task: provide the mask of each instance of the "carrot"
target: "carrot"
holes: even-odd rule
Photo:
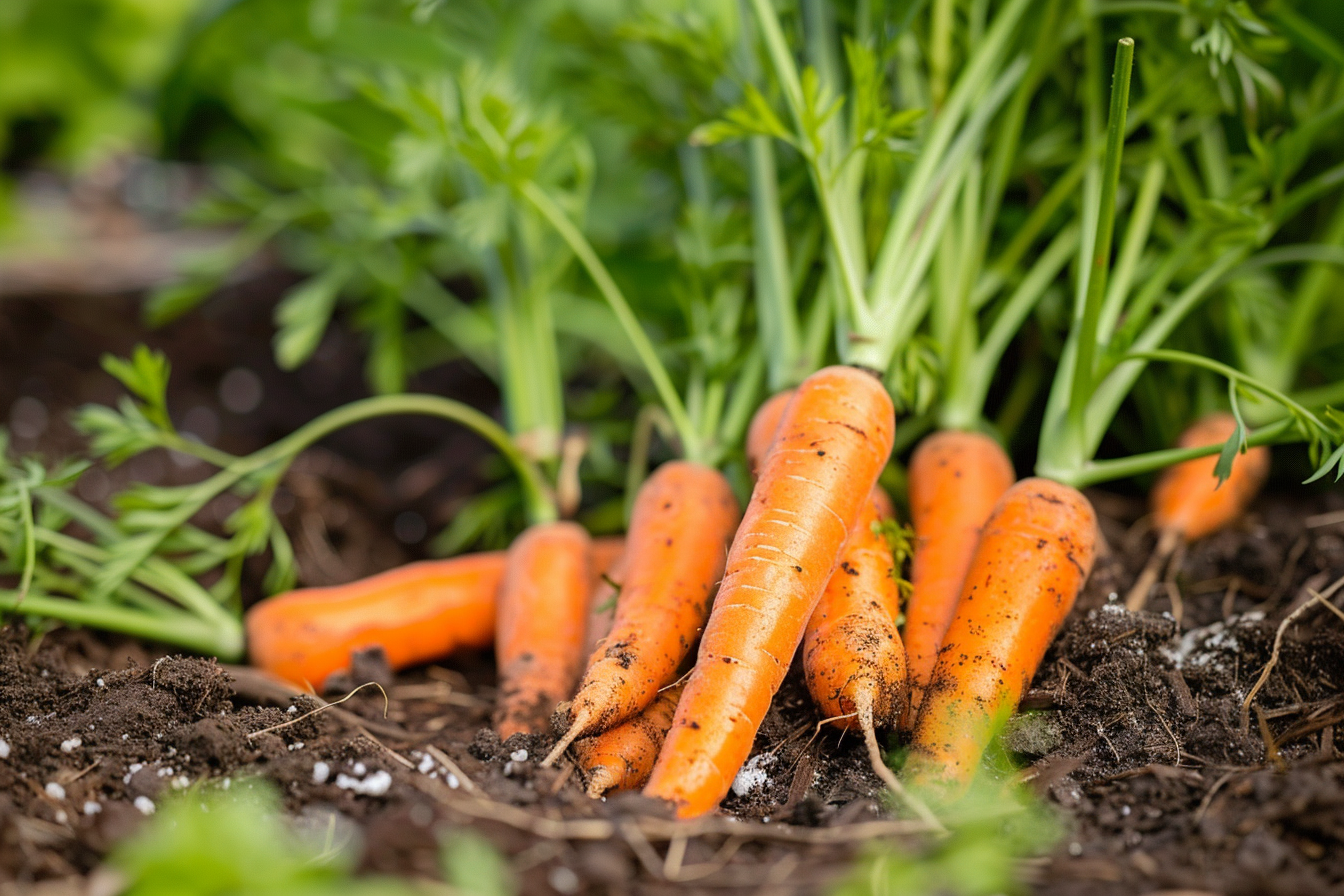
[[[580,672],[591,585],[590,538],[582,527],[569,521],[531,525],[510,547],[498,604],[496,638],[496,655],[500,679],[500,699],[494,717],[494,727],[503,740],[517,733],[538,733],[549,730],[549,719],[557,703],[569,697]]]
[[[802,638],[803,632],[891,450],[895,418],[891,401],[877,377],[854,367],[828,367],[808,377],[788,404],[744,518],[730,550],[725,575],[699,650],[697,661],[645,793],[672,802],[682,818],[710,811],[725,794],[750,750],[756,732]]]
[[[1235,458],[1228,478],[1220,484],[1215,475],[1217,456],[1211,456],[1182,462],[1165,469],[1151,493],[1154,526],[1159,532],[1158,546],[1126,598],[1126,607],[1132,611],[1143,609],[1162,566],[1182,543],[1197,540],[1231,524],[1241,517],[1267,478],[1270,460],[1269,447],[1258,446]],[[1187,428],[1176,443],[1179,448],[1200,447],[1224,442],[1234,434],[1237,424],[1230,413],[1215,413],[1202,418]]]
[[[911,456],[908,473],[910,506],[915,536],[915,550],[912,563],[912,591],[905,610],[904,644],[910,673],[910,706],[902,721],[909,728],[928,685],[944,635],[956,609],[957,602],[981,529],[999,499],[1014,484],[1015,476],[1011,461],[993,438],[974,432],[941,431],[924,438]]]
[[[585,778],[587,795],[595,799],[612,790],[630,790],[639,788],[646,782],[672,722],[677,704],[684,687],[683,683],[662,690],[650,705],[637,715],[594,736],[578,740],[574,745],[579,767]]]
[[[274,596],[255,605],[246,613],[245,624],[251,662],[295,684],[320,687],[332,673],[348,670],[352,652],[380,647],[394,670],[442,657],[461,647],[488,647],[494,638],[496,598],[505,569],[505,554],[501,551],[414,563],[345,585],[299,589]]]
[[[1029,477],[1006,491],[987,521],[968,570],[955,615],[947,631],[912,734],[910,767],[916,780],[963,784],[972,777],[996,724],[1019,703],[1053,637],[1068,614],[1091,569],[1097,535],[1096,516],[1087,498],[1074,488],[1044,479]]]
[[[660,466],[638,491],[626,542],[625,571],[612,628],[600,650],[594,655],[567,713],[567,732],[541,764],[550,766],[576,738],[593,734],[633,717],[652,702],[660,686],[666,684],[694,645],[708,618],[713,595],[723,572],[727,547],[740,517],[739,505],[726,478],[714,468],[686,461],[673,461]]]
[[[827,721],[840,728],[855,729],[894,724],[907,695],[906,659],[895,624],[899,601],[892,554],[884,536],[876,528],[884,518],[890,518],[890,500],[876,486],[845,548],[840,564],[833,574],[806,627],[803,644],[803,665],[808,688]]]
[[[790,389],[778,393],[763,402],[752,417],[747,431],[745,450],[749,471],[754,478],[762,467],[767,453],[775,437],[785,408],[795,392]]]

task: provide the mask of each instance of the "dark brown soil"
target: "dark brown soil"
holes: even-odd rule
[[[491,656],[465,655],[393,677],[371,665],[353,678],[387,678],[390,704],[366,690],[338,708],[298,721],[315,703],[208,660],[168,656],[150,645],[65,630],[38,637],[11,625],[0,639],[0,884],[80,878],[173,788],[258,774],[275,782],[295,815],[335,811],[363,827],[363,869],[436,877],[438,829],[471,825],[506,853],[525,893],[820,892],[844,875],[864,846],[897,832],[858,738],[822,730],[797,670],[786,681],[758,737],[743,791],[725,800],[722,815],[689,830],[670,824],[662,807],[632,795],[590,802],[571,770],[537,768],[549,738],[515,738],[503,745],[486,728],[495,697]],[[1125,612],[1122,598],[1153,549],[1137,499],[1094,493],[1109,547],[1004,740],[1026,779],[1059,811],[1067,833],[1052,854],[1023,868],[1029,887],[1039,894],[1125,894],[1180,890],[1234,894],[1344,893],[1344,762],[1335,740],[1344,716],[1344,622],[1319,606],[1306,608],[1284,632],[1277,661],[1247,712],[1242,705],[1269,660],[1281,622],[1344,573],[1344,493],[1290,490],[1264,497],[1241,527],[1212,537],[1180,556],[1142,614]],[[280,498],[307,584],[346,580],[423,554],[423,540],[394,538],[397,515],[412,507],[434,532],[469,487],[480,446],[445,426],[405,421],[354,430],[301,460]],[[313,372],[283,375],[268,360],[267,300],[288,282],[283,277],[248,287],[151,339],[175,361],[174,411],[206,408],[221,425],[217,445],[248,451],[334,404],[362,394],[355,340],[335,329]],[[124,352],[141,337],[130,298],[7,300],[0,322],[0,412],[11,413],[19,396],[39,398],[48,422],[19,448],[58,454],[79,448],[62,416],[83,401],[110,401],[117,392],[96,364],[101,350]],[[220,378],[239,367],[256,372],[266,396],[255,411],[235,414],[221,405]],[[450,370],[420,386],[493,406],[494,392],[477,378]],[[168,482],[195,475],[159,458],[101,474],[108,489],[131,477]]]

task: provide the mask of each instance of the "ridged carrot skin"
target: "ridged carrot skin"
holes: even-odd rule
[[[875,725],[884,727],[894,725],[907,700],[908,686],[905,652],[895,622],[899,612],[899,594],[891,549],[878,524],[892,516],[890,499],[876,486],[846,546],[843,555],[807,625],[803,643],[804,669],[807,685],[824,718],[837,727],[856,730]]]
[[[1270,463],[1269,447],[1259,445],[1234,459],[1230,476],[1219,486],[1214,473],[1217,462],[1217,455],[1182,462],[1164,470],[1151,494],[1155,527],[1160,531],[1175,531],[1188,541],[1197,540],[1231,524],[1241,517],[1266,480]],[[1183,432],[1177,444],[1179,448],[1198,447],[1225,442],[1236,430],[1236,420],[1230,413],[1216,413],[1198,420]]]
[[[761,404],[751,419],[747,432],[745,450],[749,471],[754,478],[763,465],[767,453],[775,437],[786,406],[794,394],[794,390],[790,389],[775,394]]]
[[[923,439],[912,455],[908,470],[910,510],[916,540],[911,573],[912,591],[905,609],[904,643],[910,678],[910,712],[904,719],[906,728],[912,724],[936,662],[938,651],[953,616],[981,529],[1000,498],[1016,481],[1012,463],[998,443],[984,434],[942,430]]]
[[[394,670],[440,658],[461,647],[484,648],[494,639],[497,596],[505,568],[505,553],[501,551],[414,563],[345,585],[299,589],[274,596],[254,605],[244,617],[251,663],[291,682],[320,689],[331,674],[349,669],[351,653],[380,647]]]
[[[516,539],[508,552],[506,570],[499,594],[496,633],[496,657],[500,680],[500,695],[493,726],[503,740],[517,733],[539,733],[549,730],[549,719],[559,701],[568,699],[581,671],[592,584],[590,538],[582,527],[569,521],[533,525]]]
[[[613,625],[600,649],[594,654],[567,714],[565,735],[543,764],[549,764],[576,738],[599,732],[635,716],[653,701],[660,687],[668,682],[696,642],[708,618],[713,596],[724,571],[727,549],[740,518],[740,507],[726,478],[717,469],[686,461],[671,461],[660,466],[645,482],[637,494],[626,539],[623,576]]]
[[[583,772],[588,797],[597,798],[610,791],[633,790],[643,786],[648,779],[672,721],[684,684],[679,684],[662,691],[650,705],[632,718],[596,735],[579,740],[574,745],[579,768]]]
[[[697,661],[645,793],[672,802],[682,818],[711,811],[726,793],[750,750],[756,733],[800,643],[805,628],[891,450],[895,424],[892,402],[877,378],[860,369],[830,366],[808,377],[790,401],[729,554],[726,573],[700,645]]]
[[[1049,645],[1071,609],[1092,568],[1097,535],[1096,516],[1089,502],[1077,489],[1045,479],[1029,478],[1014,485],[1001,499],[984,528],[915,725],[908,767],[917,780],[962,785],[973,776],[994,729],[1018,705]]]

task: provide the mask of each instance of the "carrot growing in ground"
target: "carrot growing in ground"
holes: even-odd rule
[[[966,782],[972,777],[997,722],[1015,708],[1092,568],[1096,538],[1096,518],[1090,503],[1076,488],[1032,477],[1016,484],[1002,497],[986,524],[967,574],[956,613],[948,629],[914,729],[909,767],[916,781]]]
[[[348,670],[352,653],[379,647],[394,670],[442,657],[459,648],[484,648],[494,640],[496,599],[505,569],[505,552],[496,551],[443,560],[414,563],[345,585],[300,589],[277,595],[253,606],[244,617],[251,662],[291,682],[320,689],[331,673]]]
[[[1039,440],[1037,471],[1042,478],[1024,480],[1007,491],[986,524],[915,724],[911,771],[917,781],[937,780],[961,786],[972,776],[996,723],[1012,711],[1090,571],[1097,536],[1095,514],[1078,488],[1108,479],[1138,474],[1216,451],[1217,447],[1176,449],[1099,462],[1092,458],[1115,414],[1148,359],[1181,360],[1217,369],[1235,384],[1252,385],[1243,374],[1197,356],[1156,349],[1237,257],[1236,252],[1214,265],[1150,322],[1144,308],[1127,308],[1128,278],[1120,276],[1107,288],[1134,42],[1127,38],[1118,42],[1103,165],[1096,173],[1100,192],[1091,210],[1090,245],[1084,245],[1072,324],[1047,404]],[[1125,236],[1122,258],[1135,258],[1146,239],[1152,215],[1137,208]],[[1324,438],[1325,427],[1308,412],[1274,393],[1292,412],[1298,425]],[[1234,448],[1283,435],[1290,426],[1283,423],[1229,444]],[[1122,319],[1128,330],[1118,335],[1114,326]],[[1153,180],[1161,188],[1161,170]]]
[[[1212,456],[1182,462],[1164,470],[1150,495],[1154,526],[1160,535],[1156,548],[1127,596],[1126,607],[1132,611],[1142,610],[1163,566],[1181,544],[1202,538],[1231,524],[1241,517],[1267,478],[1270,460],[1268,447],[1259,446],[1234,459],[1227,479],[1220,481],[1216,474],[1218,459]],[[1185,448],[1223,444],[1237,432],[1238,424],[1234,415],[1225,412],[1208,415],[1195,422],[1181,434],[1176,447]]]
[[[806,379],[789,403],[728,557],[726,572],[672,727],[644,793],[673,802],[682,817],[707,813],[725,795],[750,750],[756,732],[800,642],[809,619],[889,455],[894,434],[894,414],[890,398],[875,376],[851,367],[828,367]]]
[[[580,674],[591,583],[590,539],[586,531],[575,523],[563,521],[533,524],[517,538],[508,551],[506,569],[499,595],[496,638],[496,655],[500,679],[500,696],[494,717],[494,728],[504,741],[516,733],[538,733],[548,730],[550,717],[559,702],[569,697]]]
[[[912,591],[905,610],[904,642],[910,677],[910,706],[904,722],[909,728],[927,687],[946,631],[952,619],[980,532],[998,500],[1016,480],[1012,464],[996,441],[980,433],[948,430],[937,432],[923,439],[911,457],[908,473],[910,509],[916,539],[911,571]]]
[[[879,486],[875,486],[843,553],[842,557],[807,625],[802,646],[804,671],[808,689],[827,722],[840,728],[861,730],[874,773],[932,827],[940,826],[923,802],[912,798],[884,761],[876,732],[877,727],[894,727],[906,707],[909,691],[905,652],[896,624],[899,607],[899,583],[892,551],[881,525],[894,517],[890,501]]]
[[[626,540],[624,571],[614,622],[605,642],[592,659],[573,702],[565,713],[566,732],[542,764],[551,765],[575,739],[598,732],[631,718],[649,705],[690,651],[706,621],[713,595],[724,568],[726,549],[740,518],[740,508],[725,477],[713,468],[685,461],[673,461],[661,465],[639,490]]]
[[[635,716],[596,735],[578,740],[574,745],[579,767],[585,778],[587,795],[595,799],[612,790],[632,790],[643,786],[652,771],[658,753],[672,724],[674,713],[684,687],[684,682],[663,689],[651,704]]]

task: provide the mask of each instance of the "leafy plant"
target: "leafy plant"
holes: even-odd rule
[[[510,896],[516,891],[503,860],[484,839],[469,832],[446,834],[441,844],[441,863],[447,885],[379,877],[355,877],[351,874],[357,855],[349,842],[337,842],[335,827],[300,834],[282,814],[279,798],[270,784],[253,778],[227,790],[216,787],[199,787],[167,799],[144,829],[115,848],[108,862],[123,875],[126,896],[377,896],[453,896]]]

